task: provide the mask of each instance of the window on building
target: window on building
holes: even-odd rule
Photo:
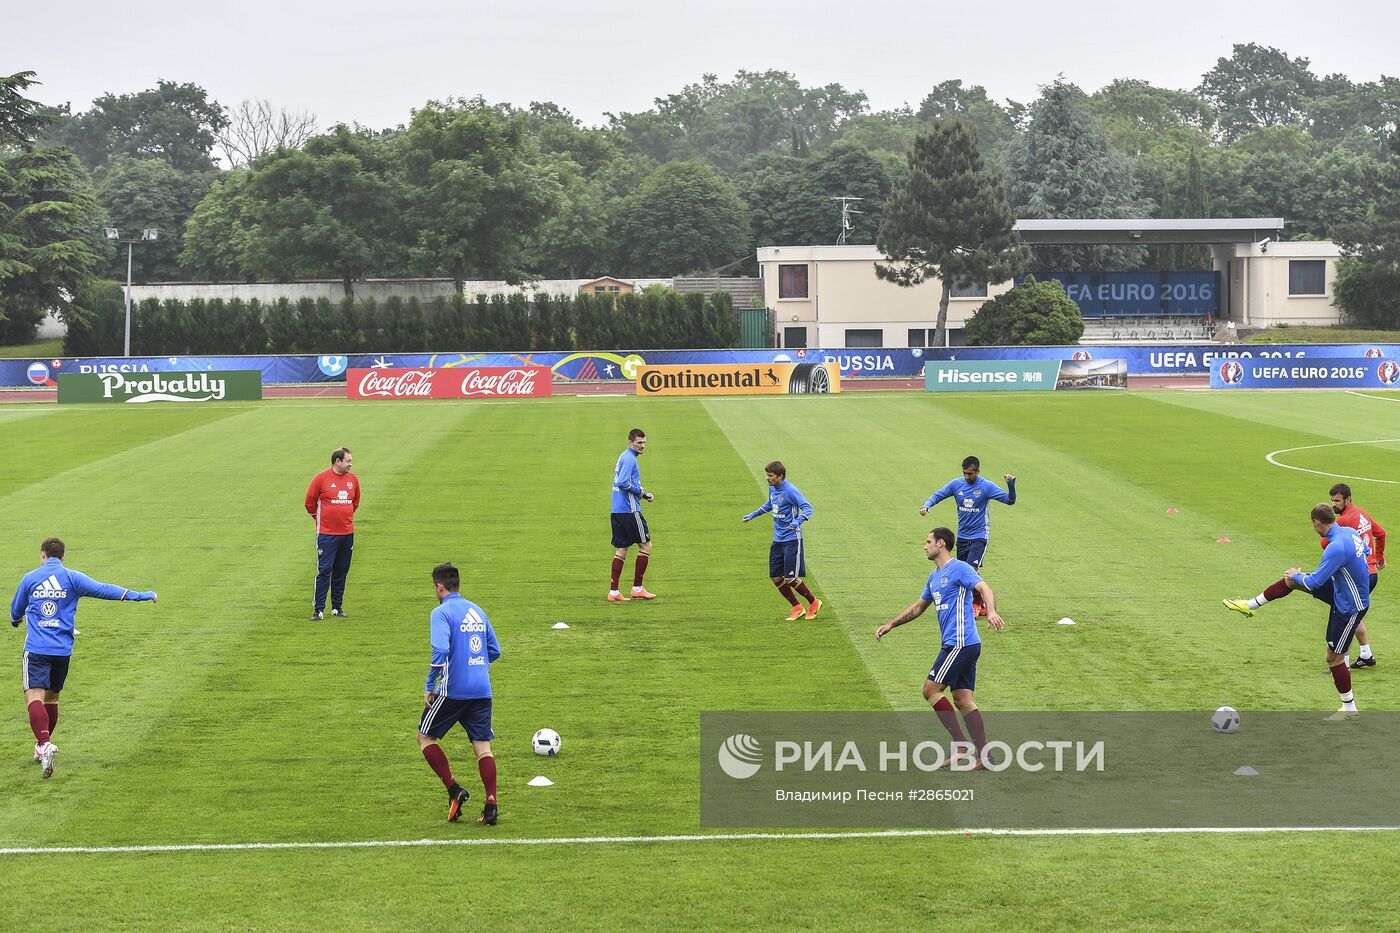
[[[784,327],[783,342],[784,348],[803,349],[807,348],[807,339],[808,331],[806,327]]]
[[[988,294],[988,287],[986,282],[973,282],[963,279],[955,279],[950,290],[950,298],[985,298]]]
[[[804,264],[793,264],[789,265],[779,265],[779,299],[805,299],[809,298],[808,281],[808,266]]]
[[[1289,295],[1325,295],[1325,260],[1289,260]]]
[[[907,346],[911,348],[918,347],[926,347],[927,330],[923,329],[908,329],[908,337]]]
[[[883,329],[846,329],[845,334],[845,348],[878,348],[883,346]]]

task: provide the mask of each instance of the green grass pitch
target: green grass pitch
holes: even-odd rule
[[[1254,595],[1290,565],[1313,566],[1319,552],[1306,515],[1340,473],[1381,523],[1400,524],[1400,394],[1147,392],[963,395],[857,393],[823,398],[657,399],[575,397],[481,404],[296,400],[143,408],[0,406],[1,567],[8,596],[49,534],[66,539],[69,565],[104,581],[160,591],[159,605],[83,601],[72,673],[62,700],[56,777],[40,781],[18,687],[21,632],[7,633],[13,681],[0,725],[0,848],[688,835],[698,833],[698,723],[700,710],[913,710],[937,644],[931,615],[875,644],[872,631],[917,598],[928,567],[920,548],[929,526],[954,523],[947,503],[923,520],[916,508],[974,452],[990,478],[1017,473],[1021,502],[992,508],[994,536],[986,571],[1008,626],[986,638],[977,699],[986,710],[1158,709],[1331,710],[1337,698],[1323,668],[1321,607],[1298,597],[1247,621],[1221,608],[1219,598]],[[295,929],[736,927],[1217,929],[1387,927],[1395,833],[1332,834],[885,838],[0,855],[0,929]],[[426,665],[431,566],[448,559],[463,568],[464,592],[490,613],[505,653],[493,670],[501,824],[445,823],[446,796],[413,741]],[[337,445],[351,446],[364,489],[344,622],[309,623],[315,538],[301,503],[307,483]],[[789,624],[765,571],[771,522],[738,520],[763,500],[762,464],[776,457],[817,509],[806,538],[812,586],[828,602],[819,621]],[[656,546],[647,582],[657,601],[607,604],[608,488],[612,466],[632,426],[649,432],[642,468]],[[1382,585],[1370,626],[1381,666],[1355,677],[1362,709],[1400,709],[1400,641]],[[445,743],[475,816],[481,791],[464,733]],[[546,725],[565,737],[558,759],[533,756],[528,737]],[[1347,788],[1335,820],[1367,805],[1366,787]]]

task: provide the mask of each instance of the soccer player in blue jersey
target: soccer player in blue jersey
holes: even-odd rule
[[[74,646],[74,622],[79,599],[84,596],[119,601],[156,601],[156,592],[140,592],[94,580],[82,573],[66,568],[62,562],[66,549],[63,541],[55,537],[41,542],[41,565],[23,577],[11,603],[11,624],[16,627],[28,620],[22,666],[24,690],[30,726],[36,738],[34,761],[41,764],[43,778],[51,778],[58,748],[51,740],[57,722],[59,697],[65,683]]]
[[[926,679],[922,693],[956,743],[967,743],[954,706],[963,713],[977,761],[968,770],[983,769],[982,751],[986,744],[985,727],[974,697],[976,670],[981,644],[972,607],[974,592],[985,606],[988,622],[994,630],[1002,630],[1004,622],[996,610],[993,591],[970,564],[952,556],[958,540],[949,528],[932,529],[926,540],[924,550],[927,558],[935,563],[936,569],[928,578],[921,596],[902,613],[875,631],[877,643],[893,629],[917,618],[931,605],[935,605],[941,640],[941,649]],[[953,703],[949,703],[943,692],[951,687]]]
[[[471,741],[487,798],[478,822],[491,826],[497,823],[497,772],[490,741],[494,736],[491,726],[492,696],[488,667],[500,657],[501,650],[493,629],[482,608],[460,596],[460,575],[457,567],[445,562],[432,570],[434,589],[440,604],[430,615],[431,664],[425,686],[425,708],[419,723],[418,740],[423,756],[449,791],[448,821],[456,821],[469,792],[454,780],[446,754],[439,743],[454,724],[461,723]]]
[[[741,518],[744,523],[771,511],[774,524],[774,535],[769,557],[770,580],[792,606],[788,621],[794,621],[800,618],[814,619],[823,604],[811,591],[802,579],[806,575],[804,542],[801,526],[811,518],[814,509],[797,488],[786,479],[786,467],[781,461],[772,461],[765,466],[765,475],[769,488],[769,497],[762,506]],[[808,605],[804,609],[797,595],[808,600]]]
[[[643,429],[635,428],[628,432],[628,445],[619,456],[613,477],[611,510],[612,540],[615,551],[611,566],[610,589],[607,599],[611,602],[627,601],[631,598],[653,599],[657,596],[644,588],[643,579],[652,549],[652,543],[649,529],[641,511],[641,501],[654,501],[654,494],[642,488],[637,458],[645,452],[647,439]],[[624,596],[619,589],[619,582],[628,550],[633,544],[638,546],[631,596]]]
[[[1342,703],[1341,707],[1326,719],[1337,721],[1355,718],[1359,716],[1352,689],[1352,678],[1345,656],[1351,641],[1369,608],[1369,572],[1366,559],[1369,549],[1355,530],[1336,522],[1337,517],[1330,503],[1320,503],[1311,510],[1310,516],[1315,531],[1328,541],[1318,567],[1310,575],[1297,568],[1290,568],[1284,576],[1291,587],[1305,590],[1315,597],[1329,604],[1329,615],[1326,633],[1326,660]]]
[[[967,456],[962,463],[963,479],[951,481],[930,496],[919,510],[920,515],[926,515],[931,508],[943,499],[952,498],[956,503],[958,512],[957,535],[957,558],[980,570],[983,564],[990,534],[990,522],[987,512],[989,504],[995,500],[1013,506],[1017,500],[1016,477],[1012,474],[1003,474],[1008,489],[1004,491],[989,480],[980,477],[980,460],[975,456]],[[979,600],[974,600],[974,613],[979,616],[985,614],[985,609]]]

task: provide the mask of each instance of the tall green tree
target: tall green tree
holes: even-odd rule
[[[85,315],[79,301],[92,291],[93,271],[98,258],[92,244],[100,223],[100,213],[86,173],[69,148],[36,145],[44,123],[38,103],[23,96],[35,82],[32,71],[0,78],[0,320],[8,319],[4,337],[22,342],[33,335],[33,326],[51,310],[67,323],[79,322]]]
[[[196,207],[183,230],[180,264],[194,276],[222,280],[253,279],[246,263],[252,216],[252,205],[247,195],[251,170],[235,169],[218,176],[205,196]]]
[[[985,156],[1000,161],[1006,147],[1016,135],[1017,130],[1013,110],[1003,107],[990,98],[980,84],[964,88],[962,80],[941,81],[923,99],[916,114],[917,120],[923,123],[944,121],[959,118],[975,129],[979,144]]]
[[[1098,122],[1087,109],[1083,93],[1073,85],[1058,81],[1045,88],[1040,98],[1032,105],[1030,123],[1011,151],[1008,197],[1017,218],[1070,219],[1145,217],[1153,212],[1153,204],[1140,196],[1140,188],[1131,159],[1114,149]],[[1105,271],[1139,268],[1146,253],[1141,247],[1094,246],[1040,247],[1034,251],[1033,270],[1039,272]]]
[[[985,166],[973,132],[961,120],[951,120],[920,134],[908,156],[906,175],[896,186],[885,208],[875,244],[890,261],[875,263],[876,275],[903,287],[914,287],[935,276],[942,282],[934,338],[935,346],[945,343],[949,297],[953,282],[1001,282],[1017,272],[1026,257],[1013,231],[1015,218],[1007,204],[1000,173]]]
[[[96,187],[96,195],[110,225],[129,235],[146,228],[159,229],[159,240],[139,245],[133,252],[133,278],[138,281],[168,281],[189,278],[186,269],[180,262],[184,228],[213,181],[216,173],[182,173],[163,160],[134,158],[122,156],[110,162],[101,175]],[[126,250],[119,250],[99,270],[105,277],[124,280],[126,275]]]
[[[670,275],[709,270],[746,259],[750,250],[747,209],[732,185],[710,166],[693,162],[679,162],[662,166],[650,175],[635,194],[627,199],[620,225],[620,237],[630,272],[641,275]]]
[[[1230,58],[1220,58],[1212,69],[1204,75],[1197,91],[1218,113],[1220,131],[1224,139],[1233,140],[1259,127],[1301,125],[1306,117],[1309,99],[1317,92],[1317,80],[1306,58],[1291,57],[1279,49],[1250,43],[1234,45]]]
[[[524,276],[530,238],[560,199],[560,181],[539,169],[533,157],[526,114],[506,114],[477,98],[443,102],[431,101],[415,112],[399,144],[397,177],[406,194],[405,221],[412,261],[421,273],[450,275],[459,285],[468,277],[519,279]]]
[[[206,172],[216,167],[211,154],[219,134],[229,124],[225,110],[199,85],[160,80],[155,88],[124,95],[105,94],[95,99],[90,109],[58,121],[50,132],[56,142],[70,146],[90,171],[97,171],[117,156],[161,159],[179,171],[187,173]]]

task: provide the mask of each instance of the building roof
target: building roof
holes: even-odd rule
[[[1283,218],[1235,218],[1231,219],[1191,218],[1154,219],[1150,218],[1124,218],[1120,219],[1023,219],[1015,221],[1015,229],[1023,241],[1031,245],[1061,245],[1181,243],[1213,244],[1248,243],[1281,238],[1284,225]]]

